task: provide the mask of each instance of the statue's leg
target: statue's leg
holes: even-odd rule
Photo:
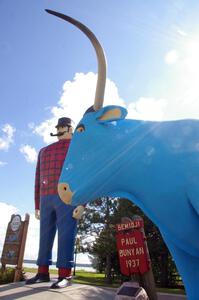
[[[52,264],[52,249],[55,235],[56,231],[56,215],[54,209],[54,196],[52,195],[48,195],[50,196],[46,196],[42,197],[40,205],[40,238],[39,251],[37,263],[38,266],[48,266]]]
[[[199,257],[195,257],[177,247],[170,239],[163,235],[163,236],[168,247],[173,257],[176,264],[178,270],[183,280],[188,300],[198,300],[199,298],[199,288],[198,290],[199,284]]]
[[[72,217],[74,207],[66,204],[59,199],[57,199],[56,212],[57,217],[58,239],[58,246],[57,263],[57,267],[60,268],[65,268],[70,269],[73,267],[74,263],[73,264],[74,256],[74,246],[76,234],[77,224],[77,220]]]

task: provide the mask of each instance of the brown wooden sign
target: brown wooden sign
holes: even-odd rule
[[[25,219],[25,221],[22,221],[20,215],[12,215],[11,218],[10,222],[8,223],[5,240],[1,258],[1,262],[4,269],[6,265],[7,264],[11,265],[15,265],[17,266],[15,274],[15,281],[18,281],[22,267],[23,260],[25,248],[25,244],[27,235],[27,231],[29,222],[29,216],[30,215],[26,214]]]
[[[16,265],[18,261],[19,253],[21,242],[23,230],[23,224],[21,220],[21,216],[19,215],[12,215],[11,219],[8,225],[5,239],[4,246],[1,259],[2,264],[5,264]]]

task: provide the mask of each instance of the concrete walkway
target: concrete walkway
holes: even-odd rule
[[[113,300],[115,295],[115,290],[109,289],[100,288],[86,285],[75,284],[69,287],[59,290],[53,290],[49,289],[49,283],[30,285],[24,285],[24,283],[15,283],[11,284],[0,286],[0,299],[11,300],[19,299],[24,300],[26,299],[31,300],[67,300],[82,300],[86,299],[105,300]]]
[[[13,300],[17,299],[26,300],[24,299],[31,300],[88,300],[92,299],[97,300],[114,300],[116,293],[116,289],[110,288],[103,288],[80,284],[74,284],[66,288],[58,290],[52,290],[49,288],[53,281],[55,281],[55,278],[51,278],[51,282],[47,283],[43,283],[31,285],[25,285],[24,282],[14,283],[4,285],[0,285],[0,300]],[[186,300],[186,297],[184,296],[159,293],[158,296],[158,300]]]

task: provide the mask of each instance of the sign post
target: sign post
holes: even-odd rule
[[[19,215],[12,215],[11,218],[10,222],[8,224],[5,240],[1,258],[2,268],[4,269],[6,268],[6,264],[12,265],[16,265],[15,273],[14,278],[14,282],[19,281],[22,273],[22,267],[26,241],[29,222],[29,216],[27,213],[25,216],[25,220],[23,221],[21,220],[21,216]]]
[[[128,276],[135,275],[138,280],[140,284],[146,291],[148,295],[150,300],[157,300],[157,296],[155,288],[155,283],[153,274],[151,266],[151,262],[145,235],[144,228],[144,223],[142,218],[138,216],[134,216],[132,220],[129,218],[123,218],[121,224],[116,224],[116,240],[119,258],[120,264],[120,269],[122,274]]]

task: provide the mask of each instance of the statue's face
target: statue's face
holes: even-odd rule
[[[57,128],[57,133],[60,134],[58,133],[62,133],[64,134],[59,136],[58,134],[58,140],[66,139],[70,139],[72,138],[73,128],[71,127],[66,126],[64,127],[61,126]]]

